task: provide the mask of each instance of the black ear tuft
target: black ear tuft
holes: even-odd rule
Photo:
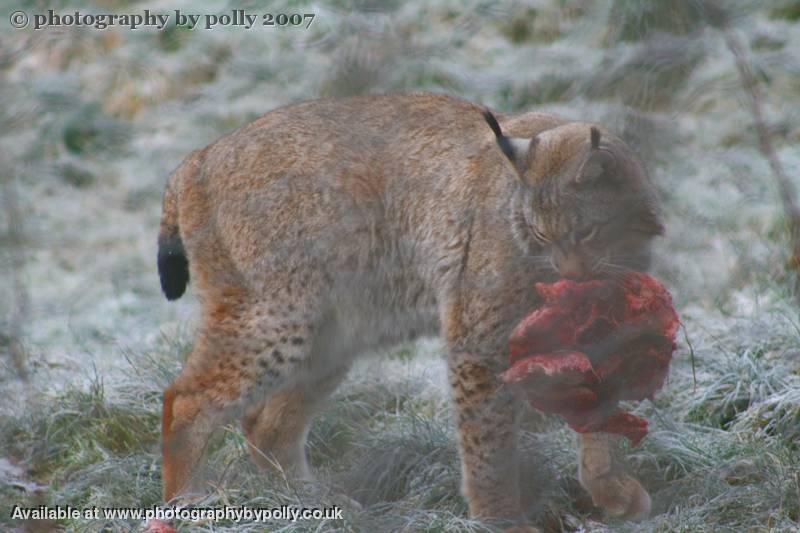
[[[489,109],[485,109],[483,115],[486,121],[494,133],[498,138],[503,136],[501,128],[498,122]]]
[[[598,149],[600,141],[601,134],[599,130],[595,127],[591,127],[590,132],[591,145],[593,149]]]
[[[508,159],[513,162],[515,159],[514,151],[508,138],[503,135],[501,128],[495,116],[486,108],[483,115],[486,121],[494,133],[499,146]]]

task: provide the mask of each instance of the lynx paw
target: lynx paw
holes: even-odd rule
[[[581,476],[581,484],[590,494],[594,503],[607,511],[610,516],[621,519],[633,521],[640,521],[645,519],[649,516],[651,508],[651,498],[647,492],[636,479],[624,473],[618,472],[607,474],[592,478],[585,475]]]

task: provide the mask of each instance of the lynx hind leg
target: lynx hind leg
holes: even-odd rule
[[[292,311],[298,308],[297,300],[284,306],[277,304],[248,304],[241,300],[236,301],[228,291],[226,300],[205,311],[214,318],[206,319],[184,368],[165,392],[162,423],[162,470],[163,496],[165,500],[192,492],[198,488],[197,471],[201,464],[204,450],[214,430],[233,419],[249,406],[269,392],[279,390],[283,384],[295,381],[308,358],[313,327],[307,316]]]
[[[225,411],[224,400],[214,398],[205,391],[181,387],[177,379],[164,392],[162,423],[162,479],[163,499],[168,502],[176,497],[187,497],[199,494],[202,490],[198,469],[207,443],[214,429],[225,422]]]
[[[618,437],[602,433],[587,433],[579,435],[579,482],[590,494],[594,503],[603,508],[613,517],[633,521],[641,521],[649,516],[651,508],[651,497],[638,481],[625,472],[618,454]]]
[[[348,367],[340,367],[320,378],[309,380],[304,380],[299,384],[269,395],[260,402],[249,407],[241,421],[247,440],[248,448],[255,462],[264,470],[277,469],[289,479],[304,481],[313,481],[314,477],[308,463],[305,451],[305,444],[309,428],[314,416],[323,406],[326,400],[346,375]]]

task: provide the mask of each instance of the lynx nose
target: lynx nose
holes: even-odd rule
[[[588,273],[584,263],[583,259],[575,254],[572,254],[554,259],[554,265],[560,276],[564,278],[579,280],[584,279]]]

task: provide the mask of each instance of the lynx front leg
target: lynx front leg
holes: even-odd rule
[[[524,521],[519,499],[519,488],[517,440],[517,429],[521,403],[512,390],[502,386],[493,371],[479,361],[465,354],[451,354],[449,362],[449,375],[456,412],[456,419],[462,468],[462,491],[468,502],[471,516],[491,520],[510,528],[509,531],[538,531],[532,527],[522,525]]]
[[[637,480],[626,473],[618,454],[618,437],[603,433],[588,433],[579,435],[579,482],[590,494],[595,504],[603,508],[613,517],[636,521],[644,520],[649,515],[651,508],[650,496]]]

